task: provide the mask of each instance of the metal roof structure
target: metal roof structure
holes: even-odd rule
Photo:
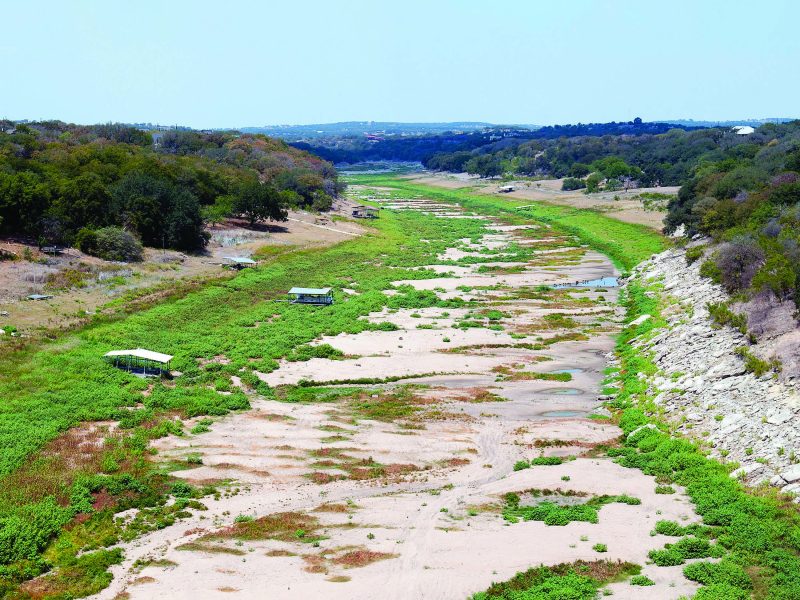
[[[173,356],[148,350],[140,348],[130,350],[119,350],[107,352],[104,356],[109,357],[135,357],[165,364],[172,360]]]
[[[28,296],[27,295],[27,299],[32,300],[44,300],[49,299],[53,297],[52,295],[32,294]]]
[[[224,256],[223,258],[231,261],[238,264],[257,264],[256,260],[246,257],[240,257]]]
[[[331,288],[308,288],[294,287],[289,290],[288,294],[318,295],[327,295],[331,293]]]

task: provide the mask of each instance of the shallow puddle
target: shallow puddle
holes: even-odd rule
[[[583,390],[578,389],[574,388],[550,388],[542,390],[538,393],[546,394],[559,395],[578,395],[583,393]]]
[[[580,368],[570,368],[566,369],[562,369],[550,371],[547,373],[554,374],[565,374],[576,375],[584,372],[584,370]]]
[[[542,413],[541,412],[541,416],[546,417],[553,417],[558,418],[573,417],[582,416],[586,414],[585,412],[573,410],[555,410]]]

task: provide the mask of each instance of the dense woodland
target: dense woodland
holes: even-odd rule
[[[124,231],[145,245],[193,251],[204,248],[208,238],[204,225],[232,215],[243,215],[254,223],[265,218],[282,219],[290,206],[323,210],[329,208],[340,186],[332,164],[264,135],[167,131],[156,140],[147,132],[121,125],[75,126],[56,121],[21,124],[0,121],[0,235],[23,237],[45,244],[82,244],[91,252],[97,245],[97,233],[121,236]]]
[[[499,153],[506,157],[509,152],[514,153],[515,149],[537,140],[541,147],[549,146],[547,140],[590,136],[653,135],[666,132],[672,129],[697,129],[686,126],[677,126],[666,123],[644,123],[638,120],[630,122],[546,126],[536,129],[512,126],[492,126],[480,130],[448,132],[432,135],[374,135],[369,137],[352,135],[334,136],[291,143],[296,147],[307,150],[335,163],[349,163],[385,160],[417,161],[432,169],[454,171],[463,171],[465,163],[473,158]],[[488,170],[481,170],[477,164],[475,172],[484,176],[495,176],[503,173],[502,165],[497,160],[497,165]],[[488,163],[484,160],[479,165],[485,167]]]
[[[701,233],[713,236],[720,243],[711,258],[702,265],[703,272],[721,282],[730,292],[773,293],[779,301],[792,298],[800,307],[800,120],[778,125],[766,124],[737,144],[722,145],[697,161],[687,182],[682,187],[677,198],[670,203],[666,223],[669,232],[684,224],[688,234]]]

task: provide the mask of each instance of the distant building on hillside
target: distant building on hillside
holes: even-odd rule
[[[500,193],[509,193],[514,191],[515,187],[511,185],[507,185],[499,188],[498,191]]]
[[[740,126],[733,126],[731,129],[735,134],[740,135],[747,135],[751,134],[755,132],[755,129],[751,126],[744,125]]]

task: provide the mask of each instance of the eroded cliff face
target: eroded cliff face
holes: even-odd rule
[[[676,425],[678,431],[708,446],[712,455],[742,465],[734,474],[752,483],[768,481],[788,492],[800,493],[800,392],[798,385],[796,362],[788,362],[780,375],[770,371],[759,378],[746,370],[743,358],[736,354],[737,347],[748,346],[752,353],[764,359],[780,356],[795,356],[797,346],[792,344],[800,337],[788,304],[771,308],[760,305],[766,300],[754,300],[742,309],[761,311],[754,320],[760,341],[751,347],[745,335],[730,327],[719,327],[713,323],[706,306],[710,302],[720,302],[730,299],[720,286],[699,275],[699,261],[687,266],[683,250],[671,249],[638,266],[632,277],[651,285],[661,284],[662,289],[649,292],[661,295],[663,300],[662,316],[667,320],[667,327],[656,331],[654,338],[633,340],[634,345],[651,354],[659,372],[649,377],[650,391],[670,422]]]

